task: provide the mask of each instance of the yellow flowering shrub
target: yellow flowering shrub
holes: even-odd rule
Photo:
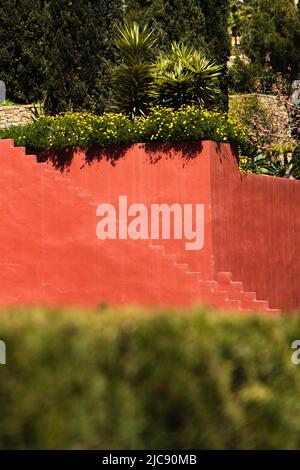
[[[248,142],[246,135],[241,129],[236,119],[220,112],[210,111],[194,106],[187,106],[177,111],[171,108],[154,108],[148,116],[138,118],[132,121],[122,114],[108,113],[101,115],[95,115],[85,112],[69,112],[53,116],[42,116],[33,123],[23,126],[11,127],[1,133],[1,138],[13,138],[17,146],[21,145],[33,150],[42,149],[77,147],[89,147],[138,143],[139,142],[162,142],[212,140],[220,142],[226,142],[234,144],[241,148]]]

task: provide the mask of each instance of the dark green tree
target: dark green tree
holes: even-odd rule
[[[300,59],[300,20],[296,5],[294,0],[251,0],[252,14],[250,20],[245,27],[241,45],[243,51],[253,63],[257,63],[263,67],[267,65],[271,66],[273,71],[296,76],[298,70]]]
[[[69,108],[78,109],[83,108],[96,112],[102,112],[108,97],[110,81],[110,71],[112,62],[114,58],[113,37],[113,30],[117,23],[121,21],[123,16],[122,5],[122,0],[103,0],[91,1],[75,0],[67,2],[63,0],[52,0],[46,3],[45,16],[49,19],[46,23],[45,36],[45,50],[47,79],[46,94],[46,109],[52,113],[62,111]]]
[[[219,63],[225,63],[229,57],[230,51],[230,40],[228,30],[228,22],[230,10],[230,0],[198,0],[205,18],[206,30],[206,35],[205,39],[212,58],[216,60]]]
[[[205,38],[206,36],[206,24],[199,0],[128,0],[126,3],[126,18],[130,21],[136,21],[140,24],[147,23],[153,28],[158,38],[158,46],[164,50],[168,49],[170,45],[173,41],[182,42],[197,49],[206,48]]]
[[[226,75],[227,65],[226,66],[230,53],[230,41],[228,24],[230,11],[230,0],[198,0],[205,18],[206,26],[206,38],[205,38],[208,48],[209,54],[209,58],[216,61],[219,64],[224,64],[224,74],[220,81],[220,86],[221,92],[219,100],[219,107],[228,110],[228,83]]]
[[[134,20],[141,24],[145,22],[153,27],[160,38],[160,43],[164,49],[168,48],[170,43],[174,41],[178,42],[182,42],[197,49],[204,48],[206,53],[210,53],[211,57],[219,62],[225,62],[229,54],[228,18],[230,7],[230,0],[127,0],[126,5],[126,16],[130,21]]]
[[[44,24],[43,7],[44,1],[40,0],[1,0],[0,5],[0,78],[6,82],[8,98],[13,101],[23,103],[41,100],[44,95],[44,85],[46,79],[44,65]]]
[[[114,59],[113,32],[116,24],[122,22],[124,13],[122,0],[10,0],[1,0],[0,7],[0,78],[6,81],[9,99],[19,102],[30,102],[44,99],[47,110],[53,114],[70,108],[78,109],[83,108],[93,111],[102,111],[107,100],[110,81],[111,64]]]

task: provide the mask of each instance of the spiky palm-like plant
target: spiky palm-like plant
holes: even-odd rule
[[[202,52],[194,49],[182,44],[173,42],[170,54],[161,54],[156,63],[157,97],[157,103],[161,105],[173,107],[177,109],[184,105],[191,104],[196,104],[208,107],[212,103],[214,98],[219,92],[219,78],[223,71],[223,67],[206,58]]]
[[[156,38],[152,30],[147,26],[140,28],[136,22],[129,24],[125,24],[124,28],[119,28],[115,40],[115,44],[118,50],[121,61],[121,63],[113,69],[113,109],[114,109],[127,115],[133,119],[138,116],[143,115],[147,112],[155,95],[155,80],[154,67],[152,62],[153,54],[153,48],[156,42]]]

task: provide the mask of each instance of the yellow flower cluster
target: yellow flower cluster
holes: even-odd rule
[[[128,144],[136,142],[206,140],[212,140],[237,144],[247,140],[245,133],[240,128],[236,119],[223,113],[204,109],[196,106],[187,106],[177,110],[166,107],[159,107],[152,109],[148,116],[143,116],[131,121],[127,116],[117,113],[105,113],[101,115],[96,115],[86,112],[75,112],[71,111],[54,116],[42,116],[31,125],[10,129],[6,132],[7,136],[14,138],[16,142],[34,148],[84,146],[102,146],[112,144]]]

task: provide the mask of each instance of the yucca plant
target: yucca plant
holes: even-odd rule
[[[155,76],[153,62],[153,48],[157,40],[152,30],[146,25],[141,29],[137,23],[133,22],[132,24],[127,24],[122,28],[118,29],[115,40],[115,46],[117,47],[121,63],[113,69],[113,103],[112,108],[117,111],[125,114],[133,119],[138,116],[146,114],[150,107],[155,96]]]
[[[161,54],[156,62],[157,104],[165,106],[169,106],[178,109],[184,105],[191,105],[195,104],[207,107],[211,105],[214,99],[219,92],[219,78],[223,71],[223,67],[206,58],[202,51],[196,50],[183,44],[174,42],[171,47],[171,54]]]

